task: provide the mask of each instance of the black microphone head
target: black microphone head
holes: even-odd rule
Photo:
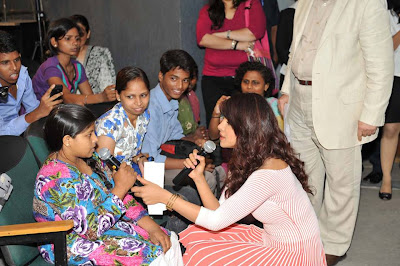
[[[212,153],[216,148],[216,144],[213,141],[209,140],[210,141],[206,141],[203,146],[203,150],[208,153]]]
[[[104,148],[101,148],[98,152],[98,154],[101,160],[105,161],[109,159],[110,159],[111,155],[111,154],[108,148],[102,147]]]

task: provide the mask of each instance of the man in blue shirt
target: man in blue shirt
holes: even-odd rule
[[[148,107],[150,114],[150,120],[147,131],[143,143],[142,152],[147,153],[154,157],[155,161],[165,163],[165,185],[173,185],[172,180],[181,170],[184,166],[183,163],[184,159],[169,158],[160,154],[161,150],[160,146],[170,140],[186,139],[193,142],[200,146],[205,143],[205,137],[201,132],[201,128],[192,134],[185,137],[179,120],[177,119],[179,106],[178,100],[187,89],[191,80],[194,66],[196,64],[193,58],[186,52],[182,50],[171,50],[164,53],[160,60],[159,84],[150,91],[150,102]],[[207,182],[212,190],[216,190],[216,184],[215,171],[209,172],[205,170],[205,175]]]
[[[2,90],[6,92],[8,86],[8,91],[0,100],[0,135],[21,135],[30,124],[48,115],[54,106],[62,102],[62,100],[56,100],[62,93],[49,97],[54,85],[51,86],[40,102],[37,100],[32,87],[32,83],[28,73],[27,68],[21,65],[21,56],[14,40],[10,34],[0,30],[0,83]],[[25,114],[19,115],[22,105],[25,109]]]

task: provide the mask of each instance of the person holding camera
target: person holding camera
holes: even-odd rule
[[[21,135],[29,125],[43,117],[46,117],[55,106],[62,102],[62,100],[55,100],[62,95],[62,92],[49,97],[51,91],[54,87],[54,84],[47,90],[40,102],[37,100],[32,87],[32,82],[28,74],[27,68],[21,64],[21,57],[14,39],[10,34],[4,31],[0,31],[0,117],[0,135]]]

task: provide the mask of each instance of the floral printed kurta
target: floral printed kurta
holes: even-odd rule
[[[162,251],[161,246],[151,243],[147,232],[137,225],[137,221],[148,213],[132,196],[128,195],[122,201],[108,190],[98,175],[94,173],[90,176],[82,173],[75,167],[57,159],[47,159],[37,176],[35,187],[33,208],[35,219],[39,222],[65,220],[70,219],[74,221],[74,226],[67,236],[67,244],[68,264],[81,265],[149,265]],[[54,263],[53,245],[48,244],[40,247],[40,253],[45,260]],[[96,153],[92,157],[100,163],[99,159]],[[114,186],[112,178],[107,179]]]

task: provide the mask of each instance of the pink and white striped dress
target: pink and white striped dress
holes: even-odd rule
[[[297,265],[326,265],[325,255],[320,237],[320,233],[316,215],[305,191],[289,167],[281,170],[262,169],[255,171],[235,194],[226,199],[222,193],[219,208],[213,211],[202,207],[196,221],[196,225],[192,225],[180,233],[180,241],[186,248],[186,252],[183,257],[185,265]],[[253,225],[242,225],[234,223],[250,214],[263,223],[263,229]]]

